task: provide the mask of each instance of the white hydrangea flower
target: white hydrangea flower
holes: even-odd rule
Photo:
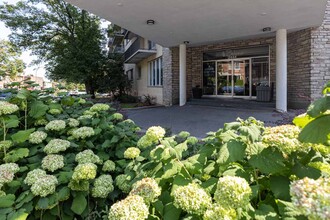
[[[42,118],[43,119],[39,119],[35,121],[34,125],[37,126],[43,126],[47,124],[49,122],[47,120]]]
[[[95,112],[106,111],[110,109],[109,105],[100,103],[96,103],[98,104],[94,104],[90,109],[90,111]]]
[[[78,130],[73,131],[72,136],[76,139],[83,139],[93,136],[95,133],[93,128],[91,127],[81,127],[77,129]]]
[[[208,208],[211,207],[212,203],[212,199],[210,195],[201,187],[197,184],[195,183],[191,183],[186,186],[181,186],[176,189],[173,193],[174,201],[174,205],[179,208],[183,209],[185,211],[190,214],[203,215]]]
[[[214,205],[213,205],[204,213],[203,220],[213,220],[217,219],[218,220],[235,220],[237,219],[237,215],[235,210],[230,208],[228,209],[226,209],[217,204],[216,204]]]
[[[0,101],[0,116],[4,115],[8,115],[13,113],[19,110],[19,107],[17,105],[9,103],[9,102],[4,101]]]
[[[306,178],[292,182],[290,188],[290,193],[292,197],[292,201],[295,206],[301,211],[303,215],[307,216],[310,219],[330,219],[330,178],[320,178],[316,180],[310,179],[306,177]]]
[[[95,178],[94,187],[92,190],[92,196],[96,198],[107,198],[108,195],[114,190],[113,181],[111,175],[102,175],[96,179]]]
[[[42,178],[42,177],[47,175],[46,172],[46,171],[39,169],[35,169],[33,170],[28,172],[26,178],[24,179],[24,183],[30,186],[34,184],[38,178],[39,179]]]
[[[219,178],[217,185],[217,188],[214,195],[214,200],[220,205],[224,208],[231,208],[235,209],[240,207],[243,208],[247,206],[249,204],[252,191],[248,183],[244,178],[233,176],[227,176]]]
[[[44,152],[47,154],[55,154],[65,150],[70,147],[70,142],[66,140],[58,139],[52,139],[44,148]]]
[[[115,183],[117,187],[125,193],[129,193],[131,189],[131,185],[128,183],[131,181],[131,177],[129,175],[123,174],[118,175],[115,179]]]
[[[148,136],[145,135],[141,137],[137,143],[137,146],[141,149],[145,149],[151,146],[155,143],[157,142],[157,141],[149,139]]]
[[[0,165],[0,185],[2,185],[6,183],[8,183],[12,181],[15,175],[19,170],[20,169],[18,165],[14,163],[5,163]]]
[[[82,164],[78,164],[75,168],[72,177],[73,180],[88,180],[95,179],[97,172],[97,167],[95,164],[91,163],[84,163]]]
[[[32,194],[36,196],[45,197],[50,194],[52,194],[55,192],[56,186],[58,183],[57,179],[55,176],[49,175],[44,175],[46,176],[42,176],[36,180],[34,184],[31,186],[31,190]]]
[[[0,141],[0,150],[4,150],[5,149],[6,150],[13,146],[13,142],[9,140],[4,140],[6,141]]]
[[[77,119],[71,118],[69,118],[68,121],[68,126],[73,127],[78,127],[80,123]]]
[[[47,112],[53,115],[58,115],[62,113],[63,112],[59,109],[51,109]]]
[[[118,202],[117,202],[111,206],[109,213],[108,219],[111,220],[139,220],[143,220],[148,218],[149,212],[147,205],[144,203],[143,198],[137,195],[132,195],[134,196],[129,196],[125,199]]]
[[[102,169],[102,171],[106,172],[110,172],[115,170],[116,166],[114,162],[112,160],[108,160],[104,162]]]
[[[159,126],[153,126],[151,127],[147,130],[146,135],[150,140],[157,141],[161,139],[165,136],[166,130]]]
[[[54,121],[50,121],[45,127],[46,130],[55,131],[60,131],[65,129],[66,125],[65,121],[61,120],[52,120]]]
[[[99,164],[103,162],[101,160],[97,155],[96,156],[92,150],[85,150],[81,152],[76,155],[75,160],[77,162],[80,164],[85,163],[95,163]]]
[[[124,153],[124,158],[129,159],[133,159],[137,158],[140,154],[141,151],[139,151],[141,150],[135,147],[129,147],[131,148],[127,148]]]
[[[37,131],[32,133],[31,133],[29,137],[29,142],[33,144],[39,144],[43,142],[47,137],[47,133],[46,133],[42,131]]]
[[[155,180],[151,178],[145,178],[141,180],[136,182],[137,183],[133,184],[131,192],[130,191],[129,195],[138,195],[144,198],[144,201],[148,204],[155,201],[160,195],[161,193],[161,188],[160,188]]]
[[[115,113],[111,115],[111,119],[114,120],[119,121],[123,120],[124,117],[123,116],[121,113]]]
[[[50,154],[50,155],[45,156],[42,161],[42,168],[49,171],[53,172],[64,167],[64,157],[61,155]]]
[[[89,110],[87,110],[83,112],[83,115],[95,116],[97,113]]]
[[[78,120],[91,119],[94,117],[91,115],[82,115],[78,117]]]

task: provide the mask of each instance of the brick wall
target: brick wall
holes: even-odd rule
[[[326,10],[324,20],[321,26],[317,28],[313,28],[311,32],[311,75],[310,79],[311,85],[311,97],[313,100],[321,97],[321,93],[322,89],[326,82],[330,80],[330,0],[328,2]]]
[[[170,48],[171,52],[172,60],[172,104],[178,104],[179,102],[179,47],[172,47],[174,48]]]
[[[171,50],[168,48],[163,48],[163,104],[166,106],[171,106],[172,104],[172,61],[172,57]]]

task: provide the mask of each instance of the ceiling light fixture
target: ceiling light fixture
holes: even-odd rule
[[[187,41],[182,42],[185,44],[189,44],[191,42]]]
[[[266,27],[261,30],[264,32],[270,32],[271,31],[271,27]]]
[[[155,24],[155,20],[150,19],[145,22],[149,25],[154,25]]]

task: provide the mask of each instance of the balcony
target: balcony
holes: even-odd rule
[[[132,44],[125,52],[124,56],[125,60],[125,63],[137,63],[150,56],[154,54],[156,54],[156,46],[153,42],[149,41],[147,47],[143,47],[143,43],[144,43],[142,38],[137,38]]]

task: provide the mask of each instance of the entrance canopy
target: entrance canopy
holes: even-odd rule
[[[268,34],[279,29],[296,30],[321,25],[323,20],[326,7],[327,0],[99,0],[95,1],[87,0],[66,0],[70,3],[95,14],[120,26],[152,41],[166,47],[181,45],[185,41],[189,41],[191,45],[206,44],[206,43],[245,38],[265,35],[264,28],[270,27],[272,32],[266,32]],[[153,20],[155,24],[147,24],[147,20]]]

